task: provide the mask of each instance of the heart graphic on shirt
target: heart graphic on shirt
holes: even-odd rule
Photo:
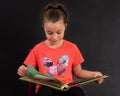
[[[57,64],[54,63],[53,60],[47,57],[45,57],[42,59],[43,63],[47,70],[47,73],[52,76],[59,75],[60,76],[64,74],[66,70],[66,66],[68,65],[68,61],[69,59],[67,55],[63,55],[65,56],[62,56],[59,60]]]

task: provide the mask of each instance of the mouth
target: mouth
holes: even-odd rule
[[[50,40],[50,41],[55,43],[56,42],[59,40]]]

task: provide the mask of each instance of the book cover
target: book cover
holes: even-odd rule
[[[19,80],[25,81],[28,82],[35,84],[39,84],[45,86],[47,86],[53,88],[57,90],[64,91],[66,91],[73,87],[81,85],[80,86],[90,83],[91,82],[92,82],[96,81],[102,78],[106,78],[110,76],[104,75],[100,77],[93,78],[84,80],[80,80],[82,79],[74,81],[67,84],[65,84],[61,81],[51,76],[48,76],[43,74],[39,72],[33,67],[30,65],[28,67],[28,71],[29,73],[25,76],[19,78]]]

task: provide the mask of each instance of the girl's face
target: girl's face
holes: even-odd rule
[[[66,24],[64,24],[63,20],[60,20],[54,23],[49,21],[47,22],[48,21],[44,22],[44,23],[43,27],[45,32],[46,37],[48,42],[53,45],[56,45],[63,41],[65,29],[66,29]]]

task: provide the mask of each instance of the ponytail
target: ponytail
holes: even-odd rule
[[[54,22],[52,23],[59,21],[57,20],[63,19],[64,23],[67,23],[67,14],[65,8],[62,4],[58,3],[50,3],[52,4],[47,4],[49,5],[45,6],[43,17],[43,23],[45,20],[49,21]]]

